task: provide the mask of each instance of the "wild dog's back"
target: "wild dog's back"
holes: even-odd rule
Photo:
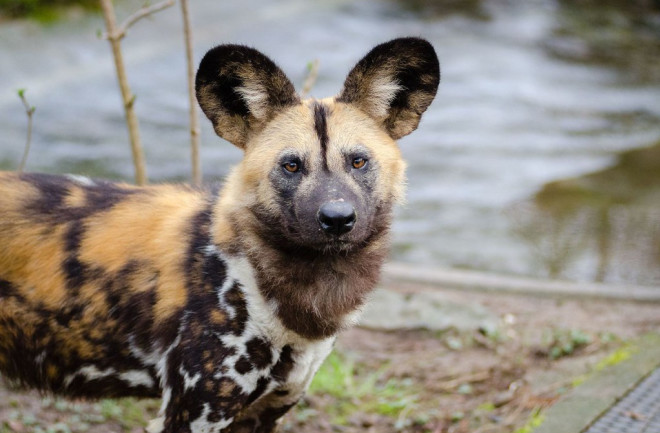
[[[154,336],[161,338],[164,345],[176,333],[177,316],[187,300],[181,262],[187,255],[194,216],[210,206],[203,195],[186,188],[173,186],[142,188],[73,176],[0,173],[0,332],[0,373],[29,386],[76,395],[96,396],[142,395],[157,396],[159,392],[155,368],[144,363],[131,349],[148,353],[154,346]],[[94,378],[94,386],[84,386],[90,378]]]

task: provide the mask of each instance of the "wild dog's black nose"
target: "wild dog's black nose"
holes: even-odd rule
[[[348,232],[353,228],[356,218],[355,210],[351,204],[343,201],[333,201],[323,204],[320,208],[318,218],[321,227],[326,233],[338,236]]]

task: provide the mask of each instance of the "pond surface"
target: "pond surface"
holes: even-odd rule
[[[192,1],[197,60],[214,44],[233,41],[257,47],[276,61],[300,89],[309,60],[320,59],[320,74],[311,96],[322,97],[338,93],[347,72],[373,45],[401,35],[421,35],[434,43],[441,61],[442,83],[436,100],[424,117],[418,131],[399,141],[409,167],[408,203],[399,209],[394,229],[393,259],[431,265],[585,281],[660,285],[660,178],[660,158],[626,152],[660,143],[660,18],[656,11],[604,1],[599,6],[563,1],[500,0],[456,2],[362,0],[288,1],[244,0],[240,2]],[[100,15],[73,12],[56,23],[45,26],[25,20],[0,24],[0,168],[12,170],[20,159],[25,138],[26,117],[15,91],[26,87],[28,101],[37,107],[29,170],[79,173],[114,178],[132,179],[132,165],[109,45],[96,37],[103,24]],[[139,118],[151,181],[186,180],[189,172],[185,70],[179,10],[177,6],[137,24],[124,41],[124,53]],[[206,180],[222,177],[240,157],[239,151],[217,137],[203,118],[202,163]],[[120,17],[138,8],[141,2],[121,2]]]

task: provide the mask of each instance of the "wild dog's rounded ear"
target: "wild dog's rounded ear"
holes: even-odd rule
[[[206,115],[211,121],[217,134],[239,147],[244,147],[251,133],[260,129],[282,108],[296,104],[300,101],[291,82],[274,62],[257,50],[242,45],[220,45],[208,51],[201,62],[196,77],[196,93],[199,104]]]
[[[353,104],[379,122],[392,138],[397,139],[409,134],[416,129],[423,113],[434,99],[440,80],[440,70],[438,58],[432,45],[423,39],[409,37],[396,39],[376,46],[353,68],[346,78],[343,89],[337,98],[338,102]]]

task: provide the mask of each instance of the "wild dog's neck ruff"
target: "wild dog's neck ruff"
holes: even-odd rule
[[[241,230],[241,221],[245,222],[245,213],[242,218],[235,215],[229,217],[237,229],[230,244],[225,243],[220,246],[234,254],[245,255],[254,270],[259,292],[274,309],[278,318],[286,328],[308,339],[322,339],[333,335],[353,323],[369,292],[373,290],[378,281],[381,267],[389,251],[389,221],[361,247],[346,251],[325,251],[306,248],[280,247],[261,235],[261,230]],[[251,220],[250,225],[258,225],[259,221]],[[227,216],[216,215],[222,219]]]

